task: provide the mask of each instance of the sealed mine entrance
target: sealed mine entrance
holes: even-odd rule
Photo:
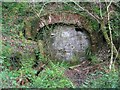
[[[40,40],[40,39],[43,40],[44,44],[45,51],[46,55],[48,55],[50,59],[55,60],[62,60],[69,61],[73,60],[77,61],[84,60],[85,58],[85,53],[87,48],[91,47],[91,44],[89,34],[85,31],[87,30],[77,27],[76,27],[72,25],[49,25],[51,26],[47,26],[41,29],[40,30],[38,34],[37,35],[37,39]]]

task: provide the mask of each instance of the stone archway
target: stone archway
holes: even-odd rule
[[[26,38],[31,39],[33,40],[37,34],[38,33],[40,32],[41,28],[43,28],[43,27],[57,23],[63,23],[67,25],[73,25],[78,27],[86,31],[87,32],[88,32],[91,43],[91,48],[93,51],[97,51],[96,50],[97,45],[96,47],[97,39],[95,33],[94,33],[90,24],[88,20],[82,16],[78,14],[65,12],[60,12],[58,13],[49,13],[43,16],[42,16],[39,18],[31,17],[33,18],[27,18],[26,22],[25,20],[26,27],[25,25],[25,30]],[[42,41],[39,40],[38,43],[39,41],[39,46],[43,46]],[[41,49],[44,47],[40,47],[40,52],[44,52],[43,53],[45,52]]]

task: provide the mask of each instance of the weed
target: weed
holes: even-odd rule
[[[90,48],[87,48],[86,51],[86,56],[88,60],[90,60],[92,64],[97,64],[101,61],[99,61],[97,56],[92,52]]]

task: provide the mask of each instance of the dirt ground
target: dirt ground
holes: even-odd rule
[[[108,66],[109,63],[108,62],[104,62],[99,64],[93,65],[88,61],[87,60],[82,62],[81,63],[81,64],[71,67],[64,72],[66,73],[64,73],[66,77],[67,77],[72,81],[74,85],[78,87],[82,84],[84,83],[88,76],[89,75],[95,73],[97,72],[95,71],[101,71],[106,73],[109,71],[105,70],[104,70],[103,66],[106,65],[104,66]],[[99,74],[98,76],[92,78],[94,78],[95,79],[102,76],[102,75]]]

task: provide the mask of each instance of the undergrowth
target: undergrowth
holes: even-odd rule
[[[34,81],[32,85],[32,87],[41,88],[49,88],[47,87],[52,88],[63,88],[67,87],[68,88],[72,87],[73,89],[74,86],[72,82],[64,76],[64,69],[62,64],[56,64],[55,66],[55,64],[51,62],[51,67],[49,68],[47,67]]]
[[[95,72],[97,73],[91,74],[90,75],[84,83],[85,84],[83,84],[79,87],[84,88],[119,88],[119,72],[113,68],[113,70],[109,71],[111,72],[106,73],[99,71]],[[96,78],[95,79],[96,76],[100,76]]]
[[[71,81],[66,77],[64,76],[64,72],[65,68],[69,67],[64,63],[65,62],[59,63],[60,62],[54,63],[51,61],[44,67],[44,70],[39,73],[37,77],[36,74],[38,70],[32,68],[33,59],[29,58],[28,59],[30,60],[24,59],[22,61],[22,67],[18,70],[8,70],[10,69],[5,66],[6,65],[11,64],[8,62],[4,63],[4,65],[1,72],[0,71],[0,76],[2,83],[0,84],[0,88],[22,88],[20,87],[25,88],[58,88],[73,87],[71,88],[75,87]],[[21,85],[23,79],[24,80],[26,81],[27,78],[28,80],[29,81]],[[3,63],[2,61],[1,64]],[[27,62],[28,61],[30,62]]]

